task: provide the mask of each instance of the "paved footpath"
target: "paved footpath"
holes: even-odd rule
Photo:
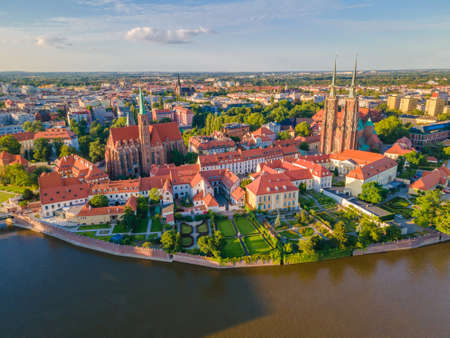
[[[149,219],[146,233],[145,239],[147,240],[150,234],[151,227],[152,223],[152,219],[150,215],[150,211],[149,210],[148,215]]]

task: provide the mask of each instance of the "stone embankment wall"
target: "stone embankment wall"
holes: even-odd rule
[[[128,257],[167,262],[177,262],[197,265],[212,268],[218,268],[257,267],[271,265],[280,265],[272,262],[259,262],[247,264],[243,261],[239,263],[234,263],[221,264],[205,257],[181,253],[170,255],[164,251],[159,249],[145,248],[126,245],[121,245],[104,241],[89,237],[83,236],[77,234],[53,225],[44,223],[36,219],[27,216],[19,215],[15,215],[15,225],[36,232],[42,233],[47,235],[64,241],[77,246],[118,256]]]
[[[33,219],[27,216],[15,215],[15,224],[20,227],[51,236],[72,244],[78,246],[106,253],[114,255],[152,260],[170,262],[172,261],[171,257],[165,252],[163,250],[122,245],[112,243],[80,235],[52,225],[46,224],[35,219]]]
[[[416,238],[402,240],[384,243],[371,244],[367,248],[363,249],[353,250],[353,256],[386,252],[391,251],[404,250],[416,248],[436,244],[443,242],[450,241],[450,236],[448,235],[437,232],[433,232],[433,233]]]

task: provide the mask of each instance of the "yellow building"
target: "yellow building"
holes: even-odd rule
[[[387,101],[387,110],[398,110],[400,105],[400,96],[397,94],[392,94],[394,95],[389,95]]]
[[[443,98],[436,97],[432,97],[426,101],[425,112],[425,114],[431,116],[435,117],[443,113],[446,102]]]
[[[269,174],[265,173],[246,186],[247,205],[251,208],[266,211],[273,211],[281,209],[294,209],[298,208],[298,189],[284,174]]]
[[[399,108],[400,112],[407,114],[408,113],[414,111],[417,107],[418,102],[417,98],[411,97],[412,96],[408,96],[401,98]]]

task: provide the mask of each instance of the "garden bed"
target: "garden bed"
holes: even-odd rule
[[[244,238],[244,242],[248,250],[248,251],[251,255],[265,253],[271,250],[271,248],[264,238],[260,235],[257,235],[253,236],[248,236]]]
[[[207,223],[205,222],[201,224],[196,226],[196,229],[199,234],[208,234],[209,232],[209,228]]]
[[[235,222],[235,223],[241,235],[245,235],[258,234],[258,232],[254,225],[244,216],[239,216],[234,218]]]
[[[406,199],[400,197],[396,197],[391,200],[380,205],[380,207],[386,210],[395,214],[399,214],[403,216],[403,217],[407,219],[411,218],[413,210],[409,208],[410,204]]]
[[[190,236],[181,236],[181,245],[184,247],[188,247],[192,246],[194,241],[192,237]]]
[[[315,233],[313,229],[309,227],[303,227],[305,228],[301,228],[300,227],[299,232],[302,236],[306,237],[314,235],[314,233]]]
[[[226,237],[235,236],[236,234],[234,227],[232,223],[229,219],[221,219],[215,221],[217,229],[217,230],[221,231],[224,236]]]
[[[185,223],[182,223],[181,226],[181,230],[180,228],[181,235],[190,235],[193,231],[193,230],[192,226],[189,225]]]
[[[224,257],[225,258],[240,257],[244,255],[245,253],[243,248],[239,239],[235,238],[233,239],[229,238],[224,240],[224,244],[222,252]]]

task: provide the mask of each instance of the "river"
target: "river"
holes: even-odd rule
[[[158,263],[111,256],[72,246],[58,240],[23,230],[0,232],[0,337],[197,337],[202,336],[241,337],[450,337],[450,243],[407,251],[347,258],[333,261],[281,267],[270,267],[217,271],[189,265]]]

